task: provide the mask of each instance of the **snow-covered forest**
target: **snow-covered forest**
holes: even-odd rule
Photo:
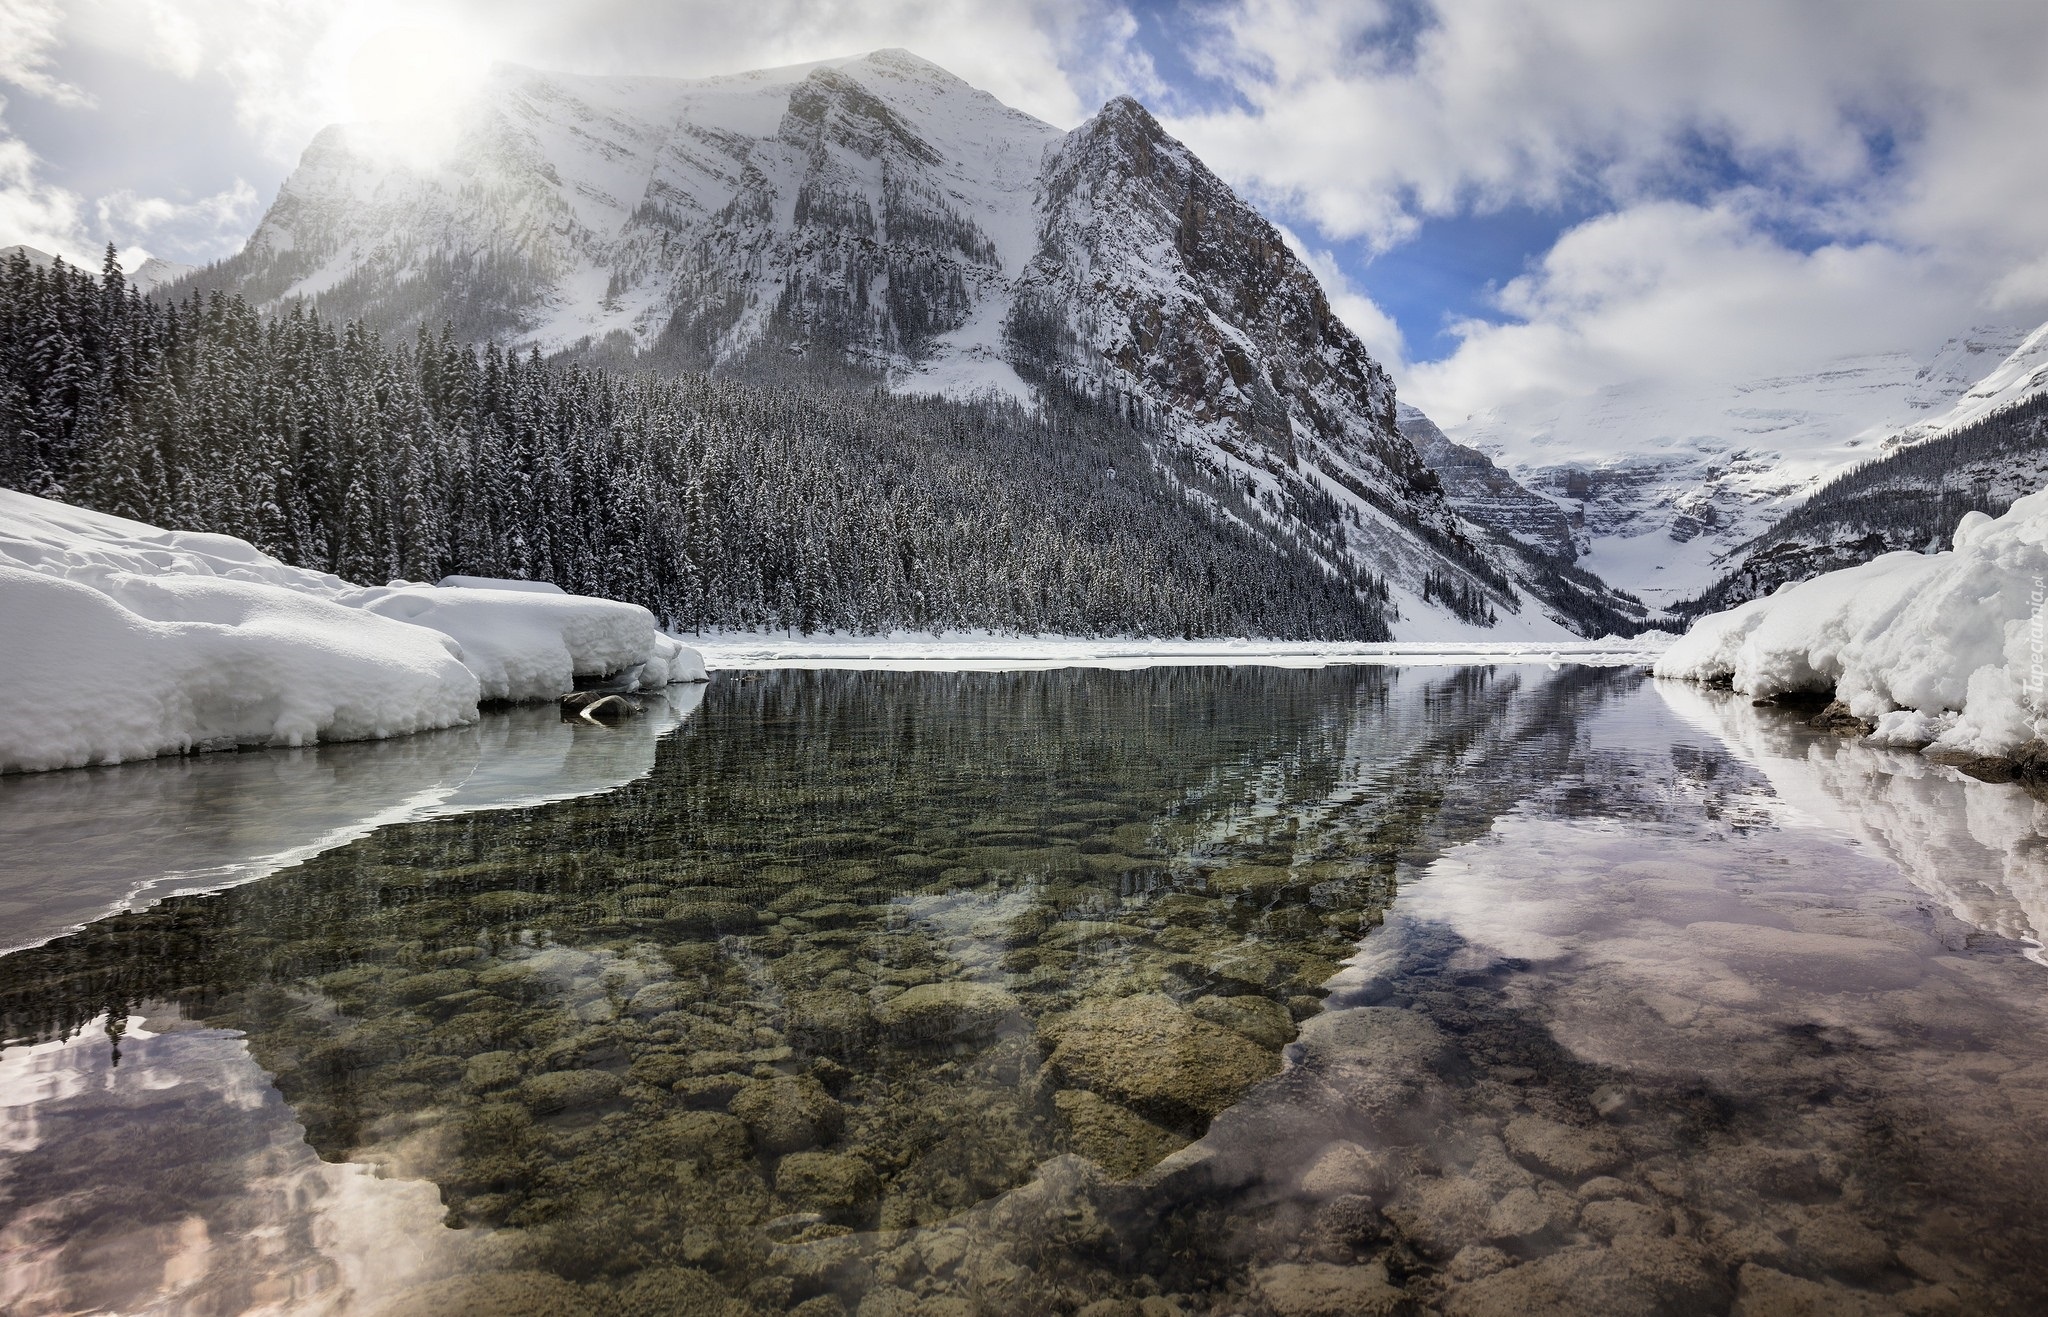
[[[1078,397],[1051,397],[1041,410],[697,375],[668,379],[621,375],[458,342],[451,331],[395,344],[299,308],[266,320],[239,298],[217,295],[164,305],[128,289],[111,250],[100,275],[61,265],[41,270],[19,256],[0,268],[0,484],[170,528],[235,534],[289,562],[365,582],[465,573],[550,580],[569,591],[639,602],[677,628],[952,629],[1386,640],[1386,586],[1364,571],[1338,580],[1299,542],[1252,515],[1243,492],[1194,465],[1162,467],[1138,414]]]

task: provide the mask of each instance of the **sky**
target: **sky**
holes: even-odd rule
[[[246,238],[311,136],[326,123],[453,103],[495,59],[576,72],[698,76],[904,46],[1061,128],[1078,124],[1111,95],[1132,94],[1292,237],[1349,323],[1412,399],[1449,426],[1488,409],[1637,381],[1744,380],[1873,350],[1927,353],[1975,324],[2032,327],[2048,316],[2048,5],[2035,0],[1726,0],[1711,5],[1602,0],[757,0],[747,4],[608,0],[0,0],[0,246],[16,241],[87,258],[113,239],[133,267],[144,253],[194,263],[229,255]]]

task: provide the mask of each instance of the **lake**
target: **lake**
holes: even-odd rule
[[[1502,666],[730,672],[614,732],[519,709],[460,731],[368,746],[250,752],[1,781],[0,975],[0,1312],[1037,1314],[1683,1312],[2038,1312],[2048,1266],[2047,809],[2026,793],[1807,729],[1796,715],[1615,667]]]

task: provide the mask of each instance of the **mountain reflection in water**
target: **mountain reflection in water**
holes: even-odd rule
[[[640,780],[580,801],[391,826],[247,886],[117,916],[0,962],[0,1308],[10,1311],[829,1312],[1194,1311],[1718,1312],[1832,1303],[1853,1311],[2028,1310],[2043,1278],[2044,1193],[2031,1182],[2048,1099],[2039,967],[2025,960],[2042,876],[2029,798],[1817,735],[1732,701],[1615,670],[1504,668],[770,675],[721,679]]]

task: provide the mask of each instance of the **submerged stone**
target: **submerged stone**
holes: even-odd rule
[[[1509,1151],[1521,1162],[1561,1179],[1576,1182],[1613,1171],[1625,1161],[1619,1141],[1605,1131],[1582,1129],[1534,1115],[1520,1115],[1509,1121],[1504,1136]]]
[[[1055,1107],[1065,1121],[1071,1144],[1078,1153],[1098,1163],[1111,1177],[1126,1179],[1140,1174],[1189,1141],[1186,1135],[1161,1126],[1088,1090],[1061,1090],[1054,1095]]]
[[[1254,1271],[1251,1284],[1263,1308],[1278,1317],[1389,1317],[1415,1311],[1415,1305],[1403,1290],[1393,1285],[1383,1264],[1351,1266],[1328,1263],[1282,1263]]]
[[[1298,1032],[1293,1016],[1287,1008],[1267,998],[1248,996],[1202,997],[1190,1005],[1189,1011],[1198,1017],[1233,1030],[1266,1047],[1279,1048],[1294,1040]]]
[[[868,1214],[880,1192],[880,1182],[873,1169],[859,1157],[821,1152],[796,1152],[783,1158],[776,1171],[775,1190],[799,1206],[839,1220],[857,1219]]]
[[[732,1099],[728,1110],[744,1123],[757,1148],[769,1155],[793,1153],[825,1145],[837,1137],[844,1123],[844,1110],[816,1079],[806,1076],[784,1076],[746,1083]]]
[[[544,1072],[526,1079],[520,1086],[520,1097],[536,1114],[548,1114],[560,1111],[604,1105],[620,1096],[622,1082],[616,1074],[594,1070]]]
[[[981,1040],[992,1036],[1019,1010],[1019,1002],[1010,992],[993,985],[969,981],[952,981],[915,985],[875,1006],[873,1020],[890,1036],[909,1041]]]
[[[1090,1003],[1043,1027],[1042,1036],[1053,1044],[1049,1064],[1070,1087],[1089,1089],[1170,1127],[1197,1130],[1244,1095],[1255,1083],[1279,1071],[1279,1058],[1238,1033],[1193,1016],[1162,994],[1148,994],[1106,1002]]]

